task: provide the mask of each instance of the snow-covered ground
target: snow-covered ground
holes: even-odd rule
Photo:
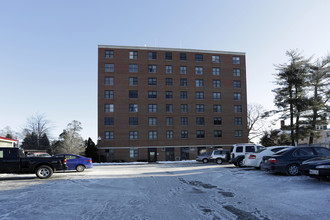
[[[233,219],[329,219],[330,213],[330,182],[321,182],[305,176],[292,177],[280,175],[269,174],[262,171],[246,168],[236,168],[231,165],[201,164],[190,162],[184,163],[130,164],[96,164],[94,168],[81,173],[73,172],[55,173],[51,179],[41,180],[32,175],[0,174],[0,219],[121,219]]]

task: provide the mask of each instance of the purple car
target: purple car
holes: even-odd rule
[[[93,167],[92,160],[91,158],[87,158],[79,155],[69,154],[58,154],[53,156],[54,157],[64,157],[67,161],[68,170],[75,170],[78,172],[82,172],[86,169],[92,168]]]

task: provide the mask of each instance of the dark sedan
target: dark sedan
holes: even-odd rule
[[[54,157],[61,158],[63,157],[68,160],[67,161],[68,170],[75,170],[78,172],[82,172],[86,169],[92,168],[93,167],[92,160],[91,158],[87,158],[79,155],[69,154],[59,154],[57,155],[52,156]]]
[[[300,170],[302,174],[307,175],[320,179],[330,179],[330,156],[326,156],[328,157],[320,157],[311,159],[303,162],[301,166],[300,165]]]
[[[317,157],[330,156],[330,149],[322,147],[294,147],[294,148],[284,151],[279,152],[271,156],[264,156],[262,162],[262,169],[273,172],[281,173],[285,173],[292,176],[300,174],[299,168],[303,161]]]

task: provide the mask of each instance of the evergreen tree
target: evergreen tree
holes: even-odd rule
[[[38,136],[33,132],[31,133],[26,133],[25,138],[24,137],[22,145],[21,147],[26,150],[37,149],[38,145]]]
[[[90,137],[86,142],[86,148],[85,153],[86,157],[88,157],[92,158],[93,161],[97,161],[98,159],[98,150],[95,144]]]

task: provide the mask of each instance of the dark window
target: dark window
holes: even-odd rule
[[[214,130],[214,136],[215,138],[219,138],[222,137],[222,130]]]
[[[166,52],[165,55],[165,59],[168,60],[172,60],[172,52]]]
[[[187,67],[185,66],[180,66],[180,74],[186,74],[187,72]]]
[[[197,117],[196,120],[196,125],[204,125],[205,123],[204,117]]]
[[[155,52],[148,52],[148,59],[151,60],[156,60],[157,58],[157,53]]]
[[[236,148],[236,152],[239,153],[239,152],[243,152],[243,148],[244,147],[240,146]]]
[[[114,72],[114,64],[105,64],[105,72]]]
[[[196,112],[204,112],[204,105],[202,104],[196,104]]]
[[[173,130],[167,130],[166,133],[166,138],[169,139],[173,139],[174,134]]]
[[[105,77],[105,85],[114,85],[114,77]]]
[[[203,67],[195,67],[195,74],[198,75],[203,75]]]
[[[212,70],[212,75],[214,75],[219,76],[220,74],[220,68],[216,67],[213,67]]]
[[[221,125],[222,123],[222,118],[220,117],[214,117],[214,125]]]
[[[213,80],[213,87],[216,88],[220,88],[221,86],[221,81],[219,80]]]
[[[221,105],[213,105],[213,112],[215,112],[220,113],[221,111]]]
[[[181,138],[188,138],[188,131],[186,130],[181,130]]]
[[[157,91],[148,91],[148,98],[151,99],[156,99],[157,97]]]
[[[157,139],[158,137],[157,131],[149,131],[149,139]]]
[[[240,57],[234,56],[233,59],[233,64],[240,64]]]
[[[242,130],[235,130],[235,135],[234,133],[235,137],[242,137]]]
[[[168,126],[172,126],[173,124],[173,118],[171,117],[167,117],[166,120],[166,125]]]
[[[220,100],[221,98],[221,93],[219,92],[214,92],[213,95],[213,99],[216,100]]]
[[[241,93],[234,93],[234,100],[241,100]]]
[[[136,64],[129,64],[129,72],[138,72],[138,65]]]
[[[197,130],[196,133],[196,138],[205,138],[205,131],[203,130]]]
[[[235,125],[242,125],[242,118],[240,117],[235,117],[234,122]]]
[[[180,60],[185,61],[186,59],[186,53],[180,53]]]
[[[172,86],[173,85],[173,81],[172,78],[166,78],[166,86]]]
[[[173,97],[173,92],[171,91],[166,91],[166,95],[165,98],[168,99],[172,99]]]
[[[105,117],[104,125],[109,126],[113,126],[114,124],[114,118],[112,117]]]
[[[326,148],[316,147],[314,149],[316,152],[318,156],[330,156],[330,150]]]
[[[157,66],[155,65],[148,65],[148,72],[151,73],[156,73],[157,69]]]
[[[157,78],[148,78],[148,85],[157,85]]]
[[[213,55],[212,58],[212,63],[219,63],[220,61],[220,57],[215,55]]]
[[[296,150],[294,154],[296,156],[301,157],[310,156],[314,156],[314,153],[312,149],[313,148],[307,147],[303,148],[301,148]]]
[[[114,58],[114,51],[112,50],[105,50],[105,58]]]
[[[187,99],[187,92],[185,91],[181,91],[180,94],[180,99]]]
[[[253,146],[246,146],[246,151],[244,152],[255,152],[255,147]]]
[[[105,104],[105,112],[114,112],[114,104]]]
[[[234,70],[233,68],[233,76],[240,76],[240,69],[235,68]]]
[[[185,78],[181,78],[180,81],[180,86],[187,86],[187,79]]]
[[[195,94],[195,98],[198,99],[204,99],[204,92],[196,92]]]
[[[241,81],[234,81],[234,88],[241,88]]]
[[[149,104],[148,107],[148,112],[157,112],[157,104]]]
[[[148,122],[149,126],[156,126],[157,124],[157,118],[155,117],[150,117],[149,119],[148,117]]]
[[[138,91],[136,90],[130,90],[129,93],[129,98],[138,98]]]
[[[138,78],[136,77],[130,77],[129,80],[129,85],[132,85],[130,86],[134,85],[138,85]]]
[[[188,105],[186,104],[181,104],[181,112],[184,113],[188,112]]]
[[[186,117],[181,117],[181,125],[188,125],[188,118]]]
[[[166,112],[171,113],[169,112],[173,112],[173,104],[166,104]]]
[[[168,65],[166,65],[165,68],[165,72],[168,73],[172,73],[172,66]]]
[[[129,54],[129,59],[133,59],[137,60],[138,58],[138,52],[136,51],[130,51]]]
[[[129,117],[129,125],[138,125],[138,117]]]
[[[195,54],[195,61],[200,62],[204,61],[203,60],[203,55],[201,54]]]
[[[129,112],[138,112],[138,104],[129,104]]]
[[[242,106],[240,105],[234,105],[234,112],[237,113],[241,113],[242,111]]]
[[[114,91],[112,90],[105,90],[104,93],[105,91],[104,96],[104,98],[111,99],[115,98],[114,97]]]
[[[196,87],[203,87],[203,79],[196,79],[195,81],[196,83]]]
[[[113,140],[114,138],[114,132],[112,131],[106,131],[105,134],[105,139],[108,140]]]
[[[130,131],[129,134],[129,138],[130,140],[134,140],[138,139],[139,134],[138,131]]]

